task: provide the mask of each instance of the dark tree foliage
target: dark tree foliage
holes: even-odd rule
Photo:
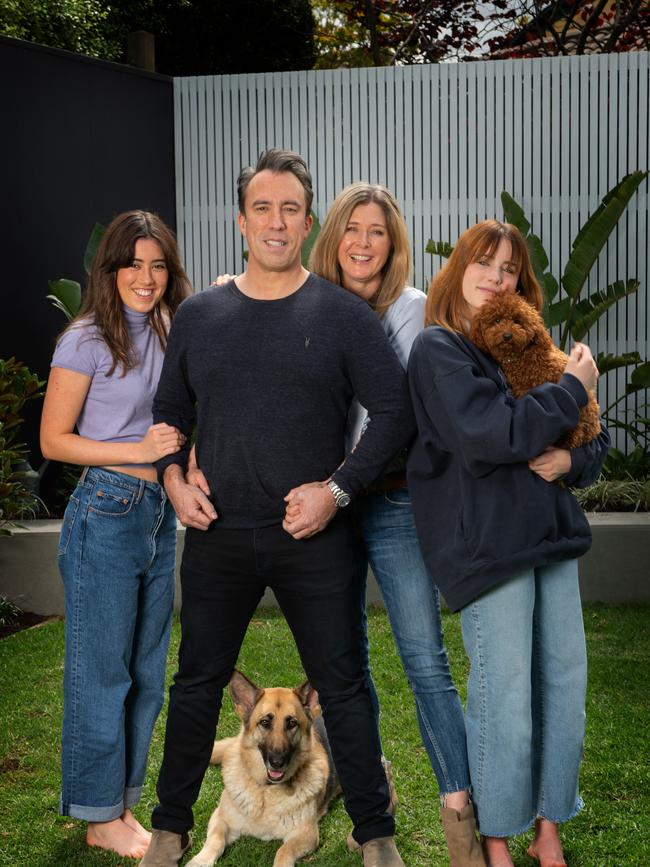
[[[310,3],[306,0],[286,0],[280,4],[272,0],[152,0],[140,3],[141,13],[134,15],[134,4],[129,0],[113,0],[114,20],[119,23],[123,39],[131,30],[147,30],[156,36],[156,65],[159,72],[171,75],[199,75],[243,73],[311,68],[313,64],[313,22]]]
[[[96,0],[0,0],[0,33],[105,59],[126,62],[127,37],[130,32],[145,30],[156,36],[156,71],[171,75],[200,75],[307,69],[313,66],[313,19],[309,0],[285,0],[281,3],[270,0],[111,0],[110,4]]]
[[[111,10],[100,0],[0,0],[0,34],[111,60],[117,59],[121,48],[114,41],[109,20]]]
[[[403,63],[436,62],[443,60],[531,57],[644,50],[650,50],[650,0],[485,0],[478,2],[463,0],[314,0],[316,68],[393,65]]]
[[[490,22],[502,32],[488,40],[488,57],[515,58],[618,52],[650,49],[650,0],[546,0],[509,0],[496,5],[489,15]]]
[[[433,62],[465,55],[475,49],[479,41],[481,25],[484,19],[480,6],[471,0],[313,0],[316,23],[315,37],[318,68],[391,65],[395,64]]]

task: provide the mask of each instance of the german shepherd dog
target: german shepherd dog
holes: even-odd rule
[[[276,853],[272,867],[290,867],[317,848],[319,840],[318,821],[326,813],[330,800],[341,792],[333,764],[316,692],[307,682],[294,689],[282,688],[260,689],[235,669],[229,685],[229,692],[242,723],[238,736],[215,741],[210,764],[221,764],[224,787],[220,802],[210,819],[205,846],[185,867],[211,867],[228,845],[244,834],[264,840],[283,839],[283,844]]]

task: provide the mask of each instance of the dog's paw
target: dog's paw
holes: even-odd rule
[[[203,857],[201,853],[198,853],[195,857],[190,860],[184,867],[212,867],[215,863],[216,859]]]

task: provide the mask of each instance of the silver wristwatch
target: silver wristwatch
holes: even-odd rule
[[[331,478],[327,483],[327,485],[333,495],[336,507],[341,508],[348,506],[351,500],[350,495],[337,485]]]

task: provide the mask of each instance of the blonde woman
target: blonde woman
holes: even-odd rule
[[[353,504],[366,555],[380,588],[401,659],[413,693],[422,740],[437,779],[443,809],[442,813],[452,867],[472,867],[485,864],[476,839],[473,811],[468,795],[469,779],[463,711],[449,668],[442,630],[438,590],[421,556],[406,478],[406,453],[397,456],[381,477]],[[310,266],[314,272],[363,299],[377,314],[402,365],[406,369],[413,342],[424,326],[425,294],[408,283],[411,270],[410,243],[403,215],[393,195],[383,186],[358,181],[343,189],[330,208],[311,255]],[[368,642],[365,609],[367,563],[362,564],[359,585],[364,627],[361,637],[367,675],[378,717],[378,702],[368,663]],[[348,435],[348,449],[354,448],[368,419],[365,409],[356,402],[351,413]]]

